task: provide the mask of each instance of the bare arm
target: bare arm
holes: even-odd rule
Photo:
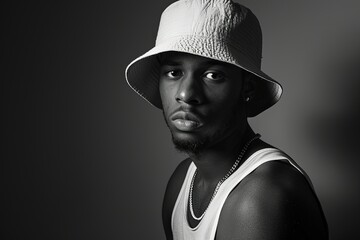
[[[300,173],[288,164],[278,161],[268,163],[264,164],[242,181],[230,195],[225,204],[220,217],[216,239],[219,240],[255,240],[259,239],[266,240],[279,240],[284,239],[291,240],[300,239],[304,240],[309,239],[328,239],[327,226],[319,203],[314,193],[305,179]]]

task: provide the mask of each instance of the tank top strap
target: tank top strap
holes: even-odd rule
[[[229,187],[234,187],[244,178],[256,169],[261,165],[267,162],[272,161],[278,160],[286,162],[290,164],[301,173],[302,173],[312,188],[314,187],[309,177],[306,173],[294,160],[281,150],[274,148],[265,148],[260,150],[259,150],[251,155],[233,174],[229,177],[228,182]],[[235,186],[231,185],[235,184]]]
[[[171,221],[171,226],[173,234],[173,239],[176,240],[187,239],[183,237],[189,237],[187,234],[188,228],[188,224],[186,214],[188,198],[189,193],[190,189],[191,181],[195,172],[197,168],[195,164],[192,161],[188,168],[187,173],[179,193],[172,212]],[[188,239],[191,240],[191,238]]]

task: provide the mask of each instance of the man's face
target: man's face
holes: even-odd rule
[[[159,87],[165,120],[171,132],[174,144],[180,150],[193,153],[198,153],[207,148],[211,148],[222,142],[242,126],[246,117],[244,110],[243,96],[243,73],[241,69],[235,66],[206,58],[185,53],[171,52],[161,54],[160,59],[161,65]]]

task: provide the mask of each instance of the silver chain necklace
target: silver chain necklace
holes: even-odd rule
[[[209,203],[205,210],[200,217],[196,217],[193,208],[193,190],[195,178],[197,173],[197,169],[196,169],[192,179],[190,187],[189,198],[190,212],[192,217],[196,220],[200,221],[204,216],[210,204],[216,195],[220,187],[225,180],[232,175],[232,174],[242,159],[247,149],[254,140],[261,137],[261,134],[257,134],[246,143],[238,156],[236,160],[228,172],[217,184],[211,198]]]

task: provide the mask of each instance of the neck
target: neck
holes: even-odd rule
[[[191,158],[196,166],[197,166],[198,176],[204,183],[213,184],[217,184],[218,181],[226,175],[236,160],[241,150],[248,141],[254,136],[254,133],[248,124],[244,129],[236,131],[232,133],[222,141],[204,150],[200,153],[195,155],[190,155]],[[241,161],[239,165],[241,165]]]

